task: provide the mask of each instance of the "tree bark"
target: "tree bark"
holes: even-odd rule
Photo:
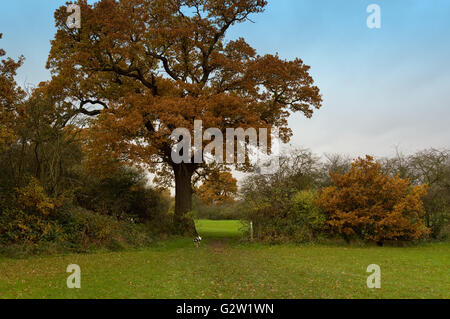
[[[175,231],[178,235],[189,236],[196,236],[198,235],[196,230],[194,220],[189,216],[185,215],[192,210],[192,187],[191,180],[195,169],[192,164],[181,163],[183,164],[174,164],[173,166],[175,177],[175,204],[174,225]]]

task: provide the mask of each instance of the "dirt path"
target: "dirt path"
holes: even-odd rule
[[[213,239],[209,240],[209,245],[213,250],[214,252],[218,253],[223,254],[229,240],[228,238],[223,238],[225,239]]]

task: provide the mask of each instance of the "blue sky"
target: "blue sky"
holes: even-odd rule
[[[306,119],[299,115],[293,115],[289,124],[294,129],[293,145],[310,148],[319,154],[339,152],[355,156],[370,154],[381,156],[392,155],[396,146],[406,153],[429,147],[450,147],[450,0],[270,0],[266,12],[252,17],[254,22],[235,26],[229,34],[229,38],[243,37],[261,54],[278,52],[281,57],[288,59],[298,57],[312,67],[311,72],[324,97],[324,107],[311,119]],[[26,58],[25,64],[20,70],[17,79],[20,84],[36,84],[50,77],[45,65],[54,32],[53,11],[66,0],[2,0],[0,6],[0,32],[4,34],[0,44],[12,58],[23,54]],[[382,29],[369,29],[366,24],[367,15],[366,9],[369,4],[378,4],[381,8]]]

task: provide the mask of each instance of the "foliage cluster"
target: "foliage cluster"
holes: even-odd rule
[[[244,203],[245,219],[254,223],[254,234],[257,239],[273,242],[285,241],[308,242],[317,240],[342,238],[348,241],[354,240],[379,243],[416,241],[429,238],[442,240],[448,238],[449,216],[450,157],[448,152],[432,149],[419,152],[409,156],[399,155],[395,158],[382,158],[377,160],[369,156],[352,161],[348,158],[340,155],[327,155],[324,160],[305,150],[297,150],[288,155],[280,158],[280,168],[275,174],[266,176],[255,173],[245,179],[241,187]]]
[[[49,83],[42,83],[36,88],[25,91],[18,87],[14,80],[16,69],[21,66],[22,59],[14,61],[10,58],[0,61],[0,166],[2,170],[0,177],[0,250],[8,253],[25,252],[78,250],[83,251],[93,248],[116,248],[128,246],[138,246],[152,242],[157,228],[159,233],[165,223],[169,223],[168,209],[171,202],[170,195],[161,190],[157,190],[149,186],[144,172],[137,168],[123,165],[117,166],[106,172],[92,171],[87,168],[86,161],[84,130],[86,119],[75,112],[67,101],[61,98]],[[0,56],[5,55],[4,51],[0,49]]]

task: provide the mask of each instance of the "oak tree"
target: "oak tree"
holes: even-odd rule
[[[101,0],[91,4],[81,0],[81,29],[70,29],[66,23],[67,18],[66,7],[62,6],[55,13],[57,32],[53,41],[48,63],[53,75],[53,82],[74,104],[81,114],[94,117],[89,126],[89,138],[86,144],[93,165],[101,167],[123,161],[147,165],[150,170],[172,172],[175,182],[175,226],[178,233],[196,233],[193,222],[184,216],[192,207],[192,176],[205,169],[206,164],[189,162],[176,163],[171,156],[172,149],[179,141],[170,137],[175,128],[185,128],[193,132],[195,120],[203,120],[203,128],[217,128],[224,133],[227,128],[279,128],[281,139],[286,143],[292,134],[287,121],[291,113],[300,112],[309,118],[321,105],[321,95],[309,73],[309,67],[299,59],[289,61],[281,59],[278,55],[260,55],[242,38],[232,40],[225,37],[233,25],[250,21],[250,16],[263,11],[267,3],[263,0]]]

